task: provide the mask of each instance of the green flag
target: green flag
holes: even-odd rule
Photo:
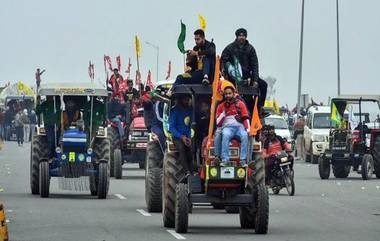
[[[336,127],[341,127],[342,122],[342,118],[338,111],[338,110],[334,102],[332,102],[331,116],[331,120],[338,126]]]
[[[177,41],[177,45],[181,53],[185,54],[186,53],[184,45],[184,43],[186,36],[186,26],[181,20],[181,31]]]

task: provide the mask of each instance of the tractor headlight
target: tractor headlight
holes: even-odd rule
[[[237,171],[237,176],[242,179],[243,178],[245,177],[246,172],[244,168],[239,168]]]
[[[67,158],[68,157],[64,154],[62,154],[61,158],[63,159],[61,160],[66,160]]]
[[[87,153],[89,155],[91,155],[93,153],[93,149],[92,148],[88,148]]]
[[[61,153],[61,148],[59,147],[57,147],[55,151],[57,154]]]
[[[210,169],[210,173],[211,177],[216,177],[218,173],[218,172],[217,168],[214,167]]]
[[[105,136],[106,129],[103,127],[99,127],[98,132],[97,130],[97,135],[100,136]]]
[[[79,161],[81,161],[81,162],[85,160],[85,155],[83,154],[79,154],[78,157]]]

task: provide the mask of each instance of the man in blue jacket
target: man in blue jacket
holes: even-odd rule
[[[174,144],[179,153],[179,158],[178,158],[182,165],[186,169],[188,173],[193,173],[194,168],[191,150],[191,126],[192,120],[191,97],[188,95],[177,95],[177,104],[173,108],[170,113],[169,120],[169,130],[172,135]]]

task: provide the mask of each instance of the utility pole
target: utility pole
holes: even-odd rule
[[[152,47],[156,50],[156,84],[159,80],[159,46],[151,43],[150,42],[146,42],[146,44],[151,46]]]
[[[340,46],[339,21],[339,0],[336,0],[336,12],[337,36],[337,89],[338,97],[341,93],[341,87],[340,70]]]
[[[300,45],[299,64],[299,68],[298,85],[297,104],[297,117],[301,116],[300,115],[300,107],[301,97],[302,79],[302,69],[303,51],[303,39],[304,21],[304,0],[302,0],[302,5],[301,22],[300,41]]]

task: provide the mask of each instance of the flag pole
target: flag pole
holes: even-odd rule
[[[108,82],[108,78],[109,78],[107,69],[106,64],[105,56],[106,57],[104,54],[104,68],[106,77],[105,84],[106,90],[107,88]]]

